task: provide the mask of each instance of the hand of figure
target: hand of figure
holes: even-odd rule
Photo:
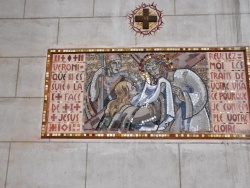
[[[181,89],[179,87],[172,85],[172,90],[174,94],[178,97],[178,99],[184,102],[185,102],[185,98],[183,93]]]
[[[105,67],[101,67],[101,74],[102,76],[106,76],[106,72],[107,72]]]

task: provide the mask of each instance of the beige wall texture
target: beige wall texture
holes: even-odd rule
[[[250,46],[250,0],[143,0],[144,4],[155,2],[158,8],[164,12],[164,27],[153,36],[139,36],[130,30],[127,17],[136,6],[140,5],[142,1],[126,0],[0,0],[0,188],[52,188],[56,187],[65,188],[190,188],[250,188],[250,141],[238,140],[142,140],[66,140],[40,139],[40,133],[42,112],[46,55],[48,48],[124,47],[144,47],[148,46],[157,47],[176,47],[189,46],[193,47],[226,46]]]

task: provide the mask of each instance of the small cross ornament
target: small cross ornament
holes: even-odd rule
[[[162,27],[163,23],[162,19],[163,15],[162,16],[162,11],[159,11],[154,4],[147,4],[143,3],[139,6],[133,11],[132,12],[128,18],[129,18],[131,29],[132,30],[139,34],[144,35],[150,35],[154,34]]]

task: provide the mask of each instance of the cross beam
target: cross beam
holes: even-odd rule
[[[143,22],[143,29],[149,29],[149,23],[152,22],[157,22],[157,16],[149,16],[149,9],[143,9],[143,15],[141,16],[135,16],[135,22]]]

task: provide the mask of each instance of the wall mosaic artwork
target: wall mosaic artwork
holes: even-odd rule
[[[48,51],[47,62],[42,130],[41,138],[122,138],[145,139],[183,139],[250,139],[249,90],[249,76],[250,64],[248,47],[228,47],[226,48],[155,48],[79,49],[52,49]]]

